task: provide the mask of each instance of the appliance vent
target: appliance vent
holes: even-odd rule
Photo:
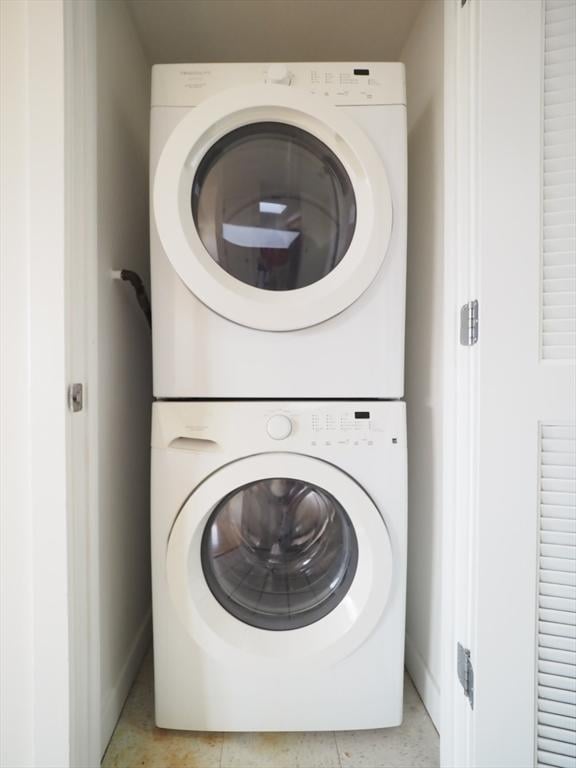
[[[560,768],[574,768],[576,757],[576,425],[541,425],[540,445],[538,624],[537,767],[554,766]]]
[[[543,359],[574,359],[576,355],[576,111],[576,0],[545,0],[543,111],[543,198],[541,320],[541,355]]]

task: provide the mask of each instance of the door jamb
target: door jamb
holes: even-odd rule
[[[99,600],[99,556],[97,450],[97,315],[97,100],[96,9],[95,0],[85,0],[80,3],[63,3],[64,22],[65,142],[66,307],[67,367],[68,383],[81,382],[84,390],[84,405],[81,412],[68,412],[68,452],[67,456],[69,504],[68,526],[70,641],[70,765],[80,768],[92,768],[100,765],[101,718]]]
[[[474,117],[476,113],[477,12],[473,1],[461,8],[458,0],[446,4],[445,25],[445,239],[446,249],[445,272],[445,415],[444,484],[446,497],[444,526],[442,724],[442,766],[470,766],[473,718],[457,682],[455,671],[456,639],[467,645],[474,610],[470,610],[473,543],[471,525],[475,507],[474,469],[475,407],[476,375],[473,350],[458,348],[457,318],[459,306],[475,296],[477,255],[473,248],[475,198],[472,180],[475,166]],[[86,301],[84,317],[68,311],[66,319],[68,342],[68,373],[90,381],[85,415],[86,425],[79,437],[79,451],[73,435],[68,454],[69,475],[75,474],[79,456],[87,452],[89,469],[76,478],[72,498],[75,502],[69,516],[71,679],[71,764],[79,767],[99,764],[99,725],[98,570],[96,458],[88,437],[96,435],[96,381],[93,375],[97,347],[87,328],[96,329],[96,237],[96,163],[95,106],[96,96],[95,1],[64,3],[65,23],[66,132],[66,232],[67,307],[73,307],[79,296]],[[84,360],[75,360],[75,335],[84,339]],[[75,258],[82,260],[81,278],[70,271]]]
[[[478,374],[476,348],[460,346],[460,307],[478,297],[478,256],[475,233],[477,217],[477,150],[479,51],[479,3],[452,0],[445,5],[444,50],[444,185],[445,189],[444,350],[444,420],[443,483],[444,491],[442,609],[441,766],[464,768],[472,765],[474,730],[473,713],[460,685],[457,674],[457,642],[470,649],[475,617],[474,594],[476,544],[474,528],[477,505],[476,475],[477,445]]]
[[[474,1],[462,6],[460,0],[445,3],[444,40],[445,237],[444,306],[445,350],[444,373],[444,472],[445,512],[443,530],[443,650],[441,736],[441,766],[471,766],[473,717],[456,676],[456,642],[467,645],[472,635],[472,568],[474,549],[472,524],[475,507],[474,464],[477,373],[472,349],[459,347],[459,306],[475,297],[477,255],[474,249],[475,204],[474,172],[476,165],[475,119],[477,114],[478,10]],[[67,316],[68,334],[79,333],[74,324],[83,323],[84,351],[84,382],[91,382],[87,393],[85,434],[79,438],[81,450],[88,450],[88,470],[80,472],[78,494],[86,500],[84,506],[75,506],[81,514],[70,520],[71,613],[72,668],[71,673],[72,733],[71,764],[79,767],[99,764],[100,706],[98,607],[98,554],[96,454],[88,436],[97,434],[96,388],[96,344],[88,329],[96,329],[96,132],[96,0],[86,0],[82,3],[65,3],[65,23],[67,98],[66,106],[67,148],[67,257],[69,306],[74,307],[73,291],[85,298],[85,316]],[[71,259],[82,258],[81,281],[70,273]],[[76,361],[69,360],[71,373]]]

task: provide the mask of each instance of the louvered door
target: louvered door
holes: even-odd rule
[[[537,720],[537,766],[576,767],[576,427],[567,423],[543,423],[540,434],[540,477],[537,663],[538,669]],[[560,377],[576,354],[576,0],[544,0],[543,118],[543,217],[541,317],[541,358],[557,366]]]
[[[475,591],[472,597],[473,627],[469,643],[474,668],[475,690],[470,764],[477,768],[576,767],[573,724],[574,702],[575,553],[573,442],[576,403],[574,219],[575,215],[574,162],[576,31],[574,24],[576,0],[502,0],[466,4],[464,12],[477,14],[479,92],[474,95],[477,112],[470,118],[476,142],[472,166],[477,198],[470,245],[476,249],[477,280],[470,298],[480,299],[479,343],[462,351],[473,367],[474,479],[470,503],[474,506],[472,567]]]
[[[545,424],[541,426],[540,455],[540,508],[539,533],[538,628],[537,765],[573,768],[576,764],[576,428],[572,426]]]
[[[572,0],[546,0],[544,24],[543,135],[543,287],[541,299],[542,325],[542,355],[544,359],[574,360],[576,335],[576,266],[574,258],[574,245],[576,233],[576,3]]]

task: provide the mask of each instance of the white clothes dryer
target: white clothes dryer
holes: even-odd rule
[[[284,65],[240,64],[161,65],[153,67],[151,123],[151,252],[154,390],[156,398],[400,398],[403,394],[406,240],[406,119],[404,69],[401,63],[296,63]]]
[[[242,402],[156,402],[153,407],[152,468],[152,556],[156,722],[160,727],[204,731],[303,731],[375,728],[398,725],[402,718],[402,699],[406,573],[406,452],[405,407],[402,402]]]

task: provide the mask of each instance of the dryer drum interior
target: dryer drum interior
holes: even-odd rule
[[[283,291],[301,288],[323,279],[344,257],[353,238],[356,222],[356,201],[351,181],[342,163],[331,149],[311,133],[293,125],[269,121],[248,124],[226,134],[209,149],[200,163],[193,182],[191,204],[195,226],[208,253],[227,273],[249,285],[267,290]]]

